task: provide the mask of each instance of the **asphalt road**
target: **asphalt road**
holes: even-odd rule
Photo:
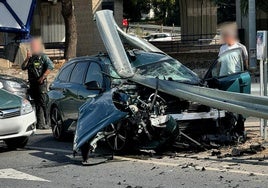
[[[121,156],[114,156],[114,160],[108,160],[109,156],[106,157],[95,155],[90,160],[90,166],[82,166],[80,155],[73,159],[72,152],[72,141],[58,142],[53,139],[49,131],[38,131],[37,135],[33,136],[28,144],[27,148],[14,151],[9,151],[2,142],[0,145],[0,187],[3,188],[25,188],[34,188],[38,187],[51,188],[87,187],[106,188],[114,187],[119,188],[140,188],[185,187],[189,188],[200,187],[268,187],[268,159],[259,161],[253,158],[238,158],[240,159],[229,158],[219,159],[202,154],[188,154],[180,153],[175,157],[174,152],[170,155],[158,156],[143,155]]]

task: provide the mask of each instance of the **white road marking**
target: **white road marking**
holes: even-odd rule
[[[35,181],[50,182],[50,181],[45,179],[30,175],[16,170],[11,168],[6,168],[8,169],[0,169],[0,179],[9,179],[22,180]]]
[[[139,162],[140,163],[151,164],[163,166],[170,166],[177,167],[180,165],[175,163],[161,162],[149,160],[145,160],[130,158],[126,157],[114,156],[114,159],[125,161]],[[251,175],[262,176],[268,176],[268,174],[256,172],[244,171],[240,170],[224,169],[209,167],[205,167],[205,170],[209,171],[226,172],[241,174]],[[203,167],[199,166],[195,166],[195,169],[198,170],[202,170]]]
[[[114,159],[125,161],[129,161],[142,163],[158,165],[163,166],[170,166],[177,167],[180,165],[175,163],[164,162],[149,160],[145,160],[130,158],[128,157],[114,156]],[[225,169],[209,167],[205,167],[206,170],[208,171],[227,172],[241,174],[251,175],[262,176],[267,176],[268,178],[268,174],[264,173],[255,172],[249,171],[236,170],[230,169]],[[72,154],[72,151],[68,150],[58,149],[51,148],[33,147],[27,147],[30,149],[46,151],[55,152],[59,152]],[[198,166],[194,167],[201,170],[204,167]],[[71,155],[65,155],[70,158],[71,158]]]

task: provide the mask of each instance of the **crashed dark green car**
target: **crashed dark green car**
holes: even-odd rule
[[[210,95],[205,92],[206,88],[215,88],[227,91],[243,93],[250,93],[250,88],[251,80],[248,72],[243,71],[233,74],[220,76],[217,72],[220,64],[229,59],[228,56],[237,56],[242,62],[241,49],[235,49],[222,54],[209,68],[205,78],[199,78],[196,74],[176,60],[152,46],[142,41],[137,41],[130,36],[126,36],[117,28],[123,42],[128,42],[135,45],[140,44],[141,50],[122,50],[123,45],[119,43],[120,39],[112,38],[108,36],[115,36],[114,31],[106,26],[106,19],[110,18],[109,13],[103,12],[104,21],[96,19],[101,35],[104,40],[108,54],[100,54],[96,56],[75,58],[71,60],[63,66],[57,77],[51,85],[49,94],[50,100],[50,119],[54,137],[59,140],[63,139],[68,132],[72,133],[76,130],[74,150],[76,150],[85,143],[90,141],[95,142],[94,137],[104,132],[111,131],[111,127],[105,131],[104,128],[113,123],[113,129],[118,129],[118,122],[111,123],[110,120],[119,121],[107,115],[103,122],[92,114],[104,114],[109,112],[105,106],[100,105],[96,105],[96,109],[91,107],[102,100],[101,105],[106,101],[101,99],[114,88],[118,88],[134,100],[128,103],[127,108],[131,108],[131,103],[135,106],[137,99],[142,105],[138,105],[138,109],[148,106],[153,100],[156,105],[153,95],[162,100],[157,102],[162,115],[170,117],[175,120],[179,127],[181,133],[187,137],[176,139],[176,147],[188,147],[192,144],[201,143],[218,143],[235,142],[244,137],[244,130],[242,125],[237,126],[238,115],[224,110],[218,110],[218,106],[224,109],[229,109],[232,111],[229,107],[234,107],[234,112],[240,112],[229,102],[225,104],[215,97],[208,99],[205,95]],[[148,126],[152,125],[159,126],[165,121],[156,112],[156,119],[151,119],[153,111],[147,112],[149,125],[145,123],[148,130],[140,131],[151,138]],[[118,146],[118,136],[116,133],[108,143],[112,149],[118,150],[123,148],[126,143],[122,143],[121,147]],[[202,86],[204,97],[197,96],[197,93]],[[96,139],[106,138],[105,134]],[[113,47],[113,43],[117,44],[118,49]],[[192,92],[187,94],[187,90],[192,90]],[[89,117],[89,120],[82,121]],[[205,101],[200,101],[203,97]],[[115,96],[111,93],[110,97]],[[211,102],[208,106],[207,101]],[[190,135],[191,139],[186,135]]]

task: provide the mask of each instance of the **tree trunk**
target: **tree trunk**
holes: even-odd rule
[[[71,58],[76,57],[77,38],[77,31],[76,20],[74,12],[74,8],[73,1],[71,0],[62,0],[62,15],[64,19],[65,25],[65,49],[64,56],[66,60],[69,60]]]

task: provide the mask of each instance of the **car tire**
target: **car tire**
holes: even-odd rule
[[[63,140],[63,139],[65,135],[63,126],[63,122],[62,117],[58,108],[56,107],[54,107],[51,112],[50,116],[50,120],[53,136],[55,139],[60,141]]]
[[[114,124],[109,125],[105,130],[106,134],[107,134],[105,140],[106,138],[106,142],[110,148],[112,150],[115,152],[121,152],[125,150],[127,145],[128,145],[128,136],[127,131],[125,128],[124,123],[125,122],[121,121]]]
[[[24,148],[28,142],[28,139],[30,138],[26,137],[19,137],[15,138],[12,138],[4,140],[6,144],[8,147],[9,148],[11,149]]]

